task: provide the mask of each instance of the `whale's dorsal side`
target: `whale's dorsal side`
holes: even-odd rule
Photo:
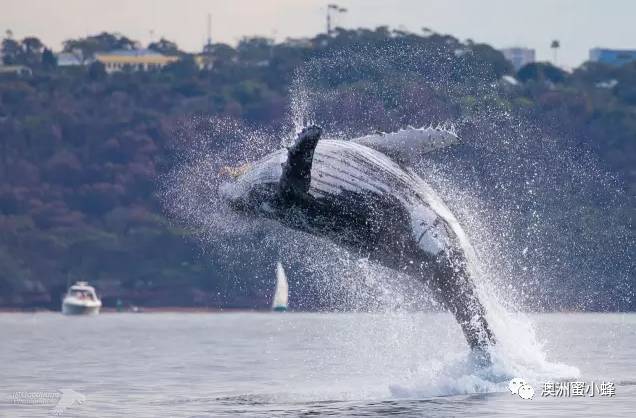
[[[390,133],[378,133],[356,138],[351,141],[366,146],[380,152],[401,163],[410,163],[416,161],[421,155],[459,143],[460,139],[452,129],[437,128],[429,127],[419,129],[410,127]]]
[[[308,193],[311,180],[311,171],[314,152],[322,133],[322,129],[317,126],[310,126],[303,129],[298,135],[293,145],[288,148],[288,154],[287,161],[283,164],[283,168],[279,184],[279,192],[281,197],[284,202],[292,202],[303,199]]]

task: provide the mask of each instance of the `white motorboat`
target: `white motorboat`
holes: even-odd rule
[[[69,288],[63,300],[62,307],[62,313],[68,315],[85,315],[98,314],[101,308],[102,304],[101,300],[97,296],[93,287],[89,286],[87,282],[79,281]]]

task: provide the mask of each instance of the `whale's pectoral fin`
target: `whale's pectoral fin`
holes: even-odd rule
[[[288,148],[288,157],[286,162],[283,167],[282,173],[279,184],[281,198],[287,202],[294,202],[305,197],[308,192],[311,180],[311,171],[314,152],[320,138],[322,131],[320,127],[313,125],[303,129],[298,135],[293,145]]]
[[[459,138],[453,130],[449,129],[428,127],[419,129],[409,127],[409,128],[390,133],[378,133],[354,139],[353,142],[367,146],[381,152],[399,162],[407,163],[411,163],[418,160],[423,154],[454,145],[460,142]]]

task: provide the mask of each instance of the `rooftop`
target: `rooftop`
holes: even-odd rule
[[[122,50],[116,50],[104,52],[99,52],[95,55],[106,56],[124,56],[137,57],[152,56],[159,57],[164,55],[156,51],[148,49]]]

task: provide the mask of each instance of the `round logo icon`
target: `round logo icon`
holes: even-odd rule
[[[520,398],[528,400],[528,399],[532,399],[535,393],[534,388],[528,384],[526,380],[521,378],[513,378],[509,383],[508,387],[512,395],[517,394]]]

